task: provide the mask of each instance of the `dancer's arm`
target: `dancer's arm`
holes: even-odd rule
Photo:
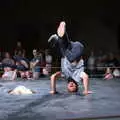
[[[50,80],[51,88],[50,94],[51,92],[51,94],[55,94],[56,92],[56,82],[57,78],[61,76],[61,72],[59,71],[57,72],[53,74],[52,74],[50,79],[51,81]]]

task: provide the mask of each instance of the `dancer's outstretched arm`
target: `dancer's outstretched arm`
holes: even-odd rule
[[[52,74],[50,79],[51,81],[50,80],[51,88],[50,94],[51,92],[51,94],[55,94],[56,92],[56,82],[57,78],[61,76],[61,72],[59,71],[57,72],[53,74]]]

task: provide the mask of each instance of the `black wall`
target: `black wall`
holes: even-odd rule
[[[87,0],[76,2],[78,1],[60,2],[45,1],[35,0],[20,0],[14,1],[16,0],[11,0],[9,1],[1,1],[0,6],[0,13],[1,17],[0,22],[0,47],[4,50],[13,50],[16,44],[17,40],[23,41],[22,42],[24,47],[29,53],[30,55],[32,48],[37,47],[41,49],[44,49],[48,47],[47,41],[50,35],[56,32],[57,27],[59,23],[61,20],[65,20],[67,24],[67,29],[69,36],[73,41],[78,40],[84,40],[84,42],[87,46],[87,50],[89,51],[92,47],[96,46],[95,50],[104,49],[110,49],[112,44],[113,48],[113,52],[118,50],[118,45],[117,47],[118,43],[120,48],[119,32],[120,27],[119,23],[120,19],[119,10],[119,5],[117,1],[102,0],[98,1],[94,0],[89,1]]]

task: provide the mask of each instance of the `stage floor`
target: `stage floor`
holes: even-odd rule
[[[2,85],[2,87],[0,87],[0,120],[54,120],[58,119],[65,120],[96,120],[120,120],[120,79],[114,79],[106,81],[101,78],[90,78],[90,87],[91,89],[94,93],[87,96],[83,96],[78,94],[69,94],[66,89],[66,81],[60,80],[57,81],[57,86],[58,90],[60,93],[55,95],[51,95],[49,94],[50,86],[50,82],[49,78],[40,78],[40,80],[36,80],[22,81],[21,80],[10,82],[12,81],[0,81],[0,85]],[[37,93],[32,95],[10,95],[6,92],[14,88],[19,85],[22,85],[35,91],[37,91]]]

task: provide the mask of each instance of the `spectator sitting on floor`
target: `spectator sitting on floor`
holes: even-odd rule
[[[113,78],[113,75],[111,70],[108,66],[106,69],[106,71],[104,77],[105,80],[109,80]]]
[[[28,79],[28,80],[32,79],[32,72],[30,71],[21,71],[20,74],[21,78],[24,79]]]
[[[30,68],[32,72],[33,76],[33,79],[36,79],[34,80],[39,79],[41,70],[41,66],[39,65],[41,65],[41,61],[38,50],[37,49],[33,49],[33,57],[31,61],[30,62]]]
[[[115,78],[119,78],[120,76],[120,70],[117,68],[116,67],[113,71],[113,75]]]
[[[3,57],[2,64],[4,64],[15,65],[15,62],[12,58],[9,52],[5,52],[4,59]]]
[[[47,69],[46,68],[45,66],[42,71],[43,73],[44,74],[42,75],[49,76],[49,73]]]
[[[4,67],[4,72],[2,76],[2,79],[5,80],[15,80],[17,77],[17,70],[15,69],[16,70],[12,70],[12,68],[8,67]]]
[[[49,49],[46,49],[45,52],[45,63],[46,63],[45,67],[43,71],[45,72],[46,71],[46,72],[48,75],[52,73],[51,72],[52,66],[53,58],[51,54]],[[46,70],[45,70],[45,69],[46,69]]]
[[[14,58],[16,62],[16,69],[18,70],[18,74],[19,73],[21,78],[29,78],[31,74],[30,73],[29,68],[29,64],[24,58],[20,57],[16,57]],[[29,72],[29,77],[28,75]]]

